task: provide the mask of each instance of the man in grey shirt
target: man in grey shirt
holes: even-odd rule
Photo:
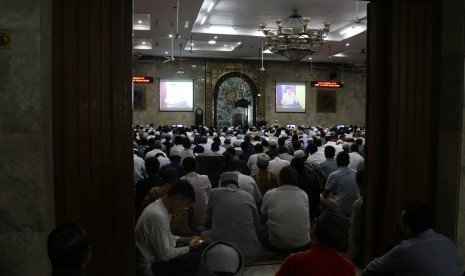
[[[350,217],[353,203],[359,198],[359,193],[358,186],[356,182],[356,171],[349,168],[348,167],[350,161],[348,152],[340,152],[337,156],[336,162],[338,166],[338,170],[334,172],[329,175],[323,195],[324,198],[328,198],[332,194],[335,198],[334,202],[330,208],[331,208],[343,215]]]
[[[453,242],[446,237],[436,232],[432,229],[432,225],[429,214],[425,205],[420,203],[417,203],[406,206],[401,215],[401,230],[409,238],[403,241],[381,257],[375,259],[368,264],[364,271],[364,275],[371,275],[371,272],[377,273],[394,272],[398,272],[403,276],[458,276],[462,275],[460,263],[456,248]]]
[[[247,192],[239,188],[238,179],[238,174],[235,172],[225,172],[220,177],[220,184],[218,188],[212,190],[210,196],[207,209],[207,220],[206,227],[211,229],[208,231],[204,231],[201,235],[207,242],[211,242],[221,240],[231,243],[239,248],[247,262],[253,261],[261,252],[261,246],[257,236],[257,233],[260,227],[260,223],[257,209],[253,197]]]

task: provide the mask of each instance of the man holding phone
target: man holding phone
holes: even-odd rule
[[[185,208],[188,208],[195,200],[195,193],[193,188],[189,182],[180,180],[174,184],[165,196],[147,206],[142,213],[137,223],[135,232],[136,240],[136,254],[138,270],[138,275],[150,276],[157,275],[181,275],[187,273],[197,273],[201,258],[201,249],[203,249],[203,242],[198,236],[188,237],[180,237],[172,235],[170,228],[170,223],[172,215]]]

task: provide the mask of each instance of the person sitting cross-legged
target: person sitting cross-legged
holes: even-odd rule
[[[262,222],[266,222],[267,226],[260,233],[260,240],[264,246],[273,251],[285,254],[306,250],[310,242],[310,228],[309,203],[307,194],[301,189],[297,187],[298,183],[298,173],[292,166],[286,166],[279,172],[278,183],[279,187],[269,191],[264,195],[261,208],[262,218]]]
[[[226,172],[220,175],[220,184],[218,188],[212,190],[208,204],[207,215],[207,226],[210,230],[202,233],[201,235],[207,242],[222,241],[228,242],[238,247],[248,262],[252,261],[261,253],[261,246],[257,236],[260,224],[257,208],[253,197],[247,192],[239,188],[238,178],[238,174],[234,172]]]
[[[312,244],[309,250],[291,255],[285,259],[279,270],[275,276],[305,276],[309,275],[328,276],[355,276],[355,269],[353,264],[347,259],[341,256],[336,250],[340,245],[340,243],[347,239],[345,236],[350,226],[350,222],[346,217],[342,216],[331,210],[322,214],[319,219],[312,227]]]
[[[138,275],[150,276],[157,275],[180,275],[197,273],[201,257],[200,249],[202,245],[198,236],[182,238],[172,235],[170,228],[171,215],[182,209],[187,208],[195,201],[195,195],[194,188],[186,181],[180,180],[174,184],[165,196],[152,203],[144,209],[136,225],[135,233],[136,243],[136,255]]]

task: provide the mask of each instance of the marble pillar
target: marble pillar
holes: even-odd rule
[[[0,49],[0,250],[1,275],[50,275],[50,266],[46,251],[46,237],[54,225],[53,167],[52,158],[52,131],[51,64],[51,0],[16,0],[16,1],[0,1],[0,30],[9,31],[11,44],[9,49]]]

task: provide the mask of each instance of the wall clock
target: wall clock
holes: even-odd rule
[[[228,90],[225,94],[225,96],[226,100],[227,100],[231,102],[235,102],[237,98],[237,94],[236,91],[232,90]]]

